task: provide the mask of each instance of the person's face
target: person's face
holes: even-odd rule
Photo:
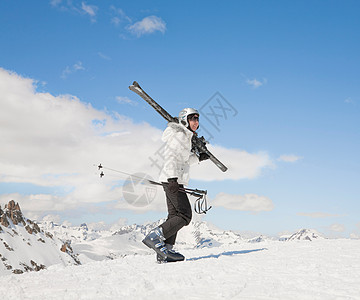
[[[189,122],[189,126],[192,131],[195,132],[199,126],[199,115],[195,115],[197,114],[190,116],[188,120]]]

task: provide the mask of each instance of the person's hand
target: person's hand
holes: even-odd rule
[[[201,161],[209,159],[210,157],[208,154],[204,153],[200,153],[199,158],[200,163]]]
[[[168,188],[171,193],[177,193],[179,189],[179,185],[177,181],[177,178],[170,178],[168,179],[169,185],[168,183]]]

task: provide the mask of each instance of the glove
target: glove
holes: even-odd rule
[[[201,161],[209,159],[210,157],[208,154],[204,153],[200,153],[199,158],[200,163]]]
[[[169,185],[168,183],[168,188],[171,193],[177,193],[179,189],[179,185],[177,181],[177,178],[170,178],[168,179]]]

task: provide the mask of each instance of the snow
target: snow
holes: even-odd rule
[[[262,235],[248,239],[235,232],[221,230],[205,222],[201,222],[195,216],[194,221],[179,232],[176,247],[187,258],[184,262],[160,264],[156,263],[155,253],[144,245],[141,241],[148,232],[164,220],[142,225],[134,224],[120,227],[116,230],[94,230],[83,224],[78,227],[71,227],[50,222],[39,223],[37,232],[28,232],[22,223],[16,225],[12,222],[0,232],[0,299],[94,299],[194,299],[360,299],[360,257],[357,252],[360,247],[360,240],[342,239],[327,239],[312,229],[302,229],[291,235],[278,239],[270,238]],[[32,259],[47,269],[19,274],[12,274],[13,269],[24,269],[24,263],[29,266]],[[60,247],[65,243],[70,245],[74,252],[61,252]],[[82,263],[77,266],[74,257]]]
[[[22,272],[27,270],[25,269],[33,269],[36,267],[44,267],[56,264],[68,265],[77,263],[76,262],[73,257],[67,253],[60,251],[63,244],[61,240],[54,238],[50,235],[43,232],[34,231],[31,235],[23,224],[14,225],[10,219],[9,221],[9,227],[1,226],[0,239],[0,275],[8,274],[16,270]],[[26,225],[29,226],[29,220],[26,220]]]
[[[116,235],[106,235],[102,238],[86,242],[83,240],[72,247],[89,245],[89,254],[99,252],[106,256],[105,249],[113,251],[117,247],[116,259],[93,260],[84,253],[81,254],[89,259],[81,265],[65,266],[61,264],[50,266],[45,270],[17,275],[13,274],[0,277],[0,295],[4,295],[6,299],[34,299],[40,297],[44,299],[154,299],[159,296],[163,299],[360,299],[360,257],[357,252],[360,247],[360,240],[340,239],[329,239],[281,241],[270,240],[263,236],[258,242],[243,240],[234,233],[215,231],[204,229],[204,223],[185,229],[178,247],[187,258],[184,262],[161,264],[155,263],[155,254],[138,240],[151,226],[145,227],[134,225]],[[196,238],[217,241],[216,245],[195,247],[191,245],[194,228],[200,228]],[[230,241],[231,234],[234,238]]]

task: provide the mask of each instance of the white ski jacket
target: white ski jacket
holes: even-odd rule
[[[190,165],[194,163],[198,163],[199,161],[198,157],[193,153],[191,151],[191,141],[193,134],[193,132],[186,128],[184,125],[173,122],[169,122],[167,127],[163,133],[162,139],[165,143],[165,149],[164,154],[165,162],[162,171],[161,171],[159,180],[166,183],[168,178],[178,178],[178,183],[180,184],[187,185],[189,180],[189,173]]]

